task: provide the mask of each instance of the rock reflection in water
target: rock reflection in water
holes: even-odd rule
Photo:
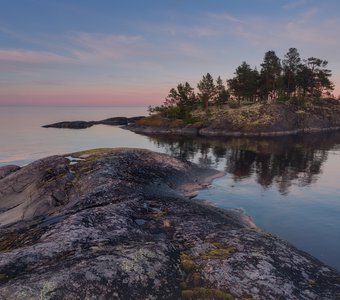
[[[288,194],[290,185],[306,186],[315,182],[322,171],[322,165],[327,159],[329,150],[339,147],[340,143],[340,132],[332,132],[334,133],[311,134],[270,138],[239,138],[217,139],[195,138],[189,137],[155,136],[149,137],[150,141],[162,148],[169,154],[193,161],[203,166],[207,166],[224,170],[228,173],[232,174],[234,181],[240,181],[255,175],[256,182],[265,188],[275,185],[281,194]]]

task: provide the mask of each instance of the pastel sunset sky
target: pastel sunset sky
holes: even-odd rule
[[[118,0],[0,0],[0,105],[139,105],[160,104],[171,87],[188,80],[194,87],[204,73],[210,72],[216,78],[219,74],[225,80],[231,77],[236,67],[245,60],[252,66],[259,66],[266,50],[275,50],[281,59],[290,47],[296,47],[303,58],[314,56],[329,61],[329,67],[333,72],[332,79],[336,86],[335,95],[340,94],[340,0],[237,0]]]

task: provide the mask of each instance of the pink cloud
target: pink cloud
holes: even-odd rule
[[[17,49],[0,49],[0,61],[18,62],[31,63],[67,63],[71,60],[67,57],[60,55],[44,51],[36,51]]]
[[[0,105],[22,105],[28,103],[34,105],[95,105],[114,105],[127,106],[140,105],[144,106],[153,105],[158,105],[163,102],[164,97],[168,92],[169,88],[167,84],[131,85],[127,84],[116,87],[102,84],[98,85],[75,84],[62,86],[45,84],[41,85],[39,82],[38,85],[27,84],[18,86],[14,89],[11,87],[3,87],[0,91]]]
[[[206,26],[182,26],[175,24],[158,25],[152,24],[142,24],[143,28],[148,32],[156,33],[160,33],[164,35],[176,36],[176,35],[180,36],[182,35],[192,37],[213,37],[218,36],[222,33],[214,27],[213,29],[210,25]]]
[[[115,92],[107,93],[99,92],[86,93],[82,91],[71,93],[47,93],[49,92],[41,93],[26,93],[25,95],[21,94],[6,94],[0,95],[0,97],[5,100],[0,103],[3,105],[24,105],[28,103],[32,105],[78,105],[101,106],[109,105],[130,106],[137,106],[160,105],[164,98],[164,92],[153,91],[145,92]]]
[[[75,33],[59,36],[44,36],[45,43],[36,42],[39,46],[40,44],[50,47],[56,43],[56,49],[62,49],[65,54],[64,55],[56,54],[50,51],[29,50],[19,49],[0,49],[0,61],[43,64],[44,63],[71,63],[85,63],[93,61],[114,60],[118,60],[124,57],[127,57],[147,52],[145,42],[142,36],[137,35],[133,36],[95,33],[75,32]]]
[[[281,20],[273,20],[270,18],[258,18],[252,17],[245,22],[227,14],[226,15],[222,14],[212,15],[216,20],[221,20],[221,26],[224,19],[230,21],[229,33],[253,45],[279,48],[280,47],[288,47],[292,45],[300,46],[301,45],[323,46],[324,47],[328,46],[333,47],[339,45],[338,32],[333,28],[338,28],[340,25],[340,19],[334,19],[319,20],[317,16],[320,10],[316,7],[309,7],[294,17],[288,22]]]
[[[78,60],[84,61],[93,60],[112,59],[116,60],[120,58],[142,53],[146,46],[143,37],[138,35],[133,36],[92,33],[79,32],[81,33],[75,33],[67,38],[72,42],[72,46],[69,50],[71,56]]]
[[[219,14],[214,13],[210,13],[207,15],[211,18],[219,20],[227,21],[232,23],[247,24],[246,22],[230,14],[226,13],[217,13]]]
[[[339,44],[337,34],[331,27],[329,27],[327,23],[315,25],[310,24],[306,25],[299,22],[291,22],[286,25],[286,30],[285,32],[286,38],[290,38],[290,39],[301,43],[301,42],[309,44],[335,46]]]
[[[287,10],[295,9],[299,7],[304,6],[306,3],[307,5],[307,0],[299,0],[295,1],[289,2],[282,7]]]
[[[204,49],[186,41],[180,40],[175,43],[170,42],[165,44],[157,44],[147,40],[141,35],[130,36],[124,35],[117,35],[94,33],[88,33],[80,32],[68,37],[72,45],[69,50],[70,54],[74,59],[84,63],[88,63],[92,61],[104,61],[106,65],[108,62],[118,64],[121,66],[134,67],[137,65],[160,65],[154,60],[166,60],[175,56],[178,60],[184,56],[186,60],[197,59],[205,59],[207,56]],[[177,30],[189,35],[200,36],[209,36],[216,33],[207,28],[202,27],[186,28],[178,27],[174,26],[173,30]],[[159,30],[166,30],[165,27]]]

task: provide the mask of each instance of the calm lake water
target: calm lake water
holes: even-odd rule
[[[149,137],[132,133],[118,127],[99,125],[83,130],[41,128],[41,125],[66,120],[98,120],[110,117],[147,115],[145,107],[0,107],[0,165],[13,164],[24,165],[34,160],[53,154],[61,154],[93,148],[106,147],[138,147],[179,156],[202,165],[225,171],[227,175],[214,181],[210,188],[201,191],[198,197],[210,201],[221,208],[240,208],[250,215],[259,227],[278,235],[330,265],[340,270],[340,132],[268,139],[231,138],[220,140],[210,140],[199,138]]]

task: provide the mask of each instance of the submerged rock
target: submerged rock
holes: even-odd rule
[[[190,163],[165,155],[145,150],[127,149],[99,149],[41,159],[0,180],[0,299],[81,299],[90,298],[113,299],[337,299],[340,295],[340,274],[331,268],[279,238],[257,229],[240,211],[225,211],[186,198],[193,190],[207,185],[212,178],[220,175],[217,171],[202,169]]]

